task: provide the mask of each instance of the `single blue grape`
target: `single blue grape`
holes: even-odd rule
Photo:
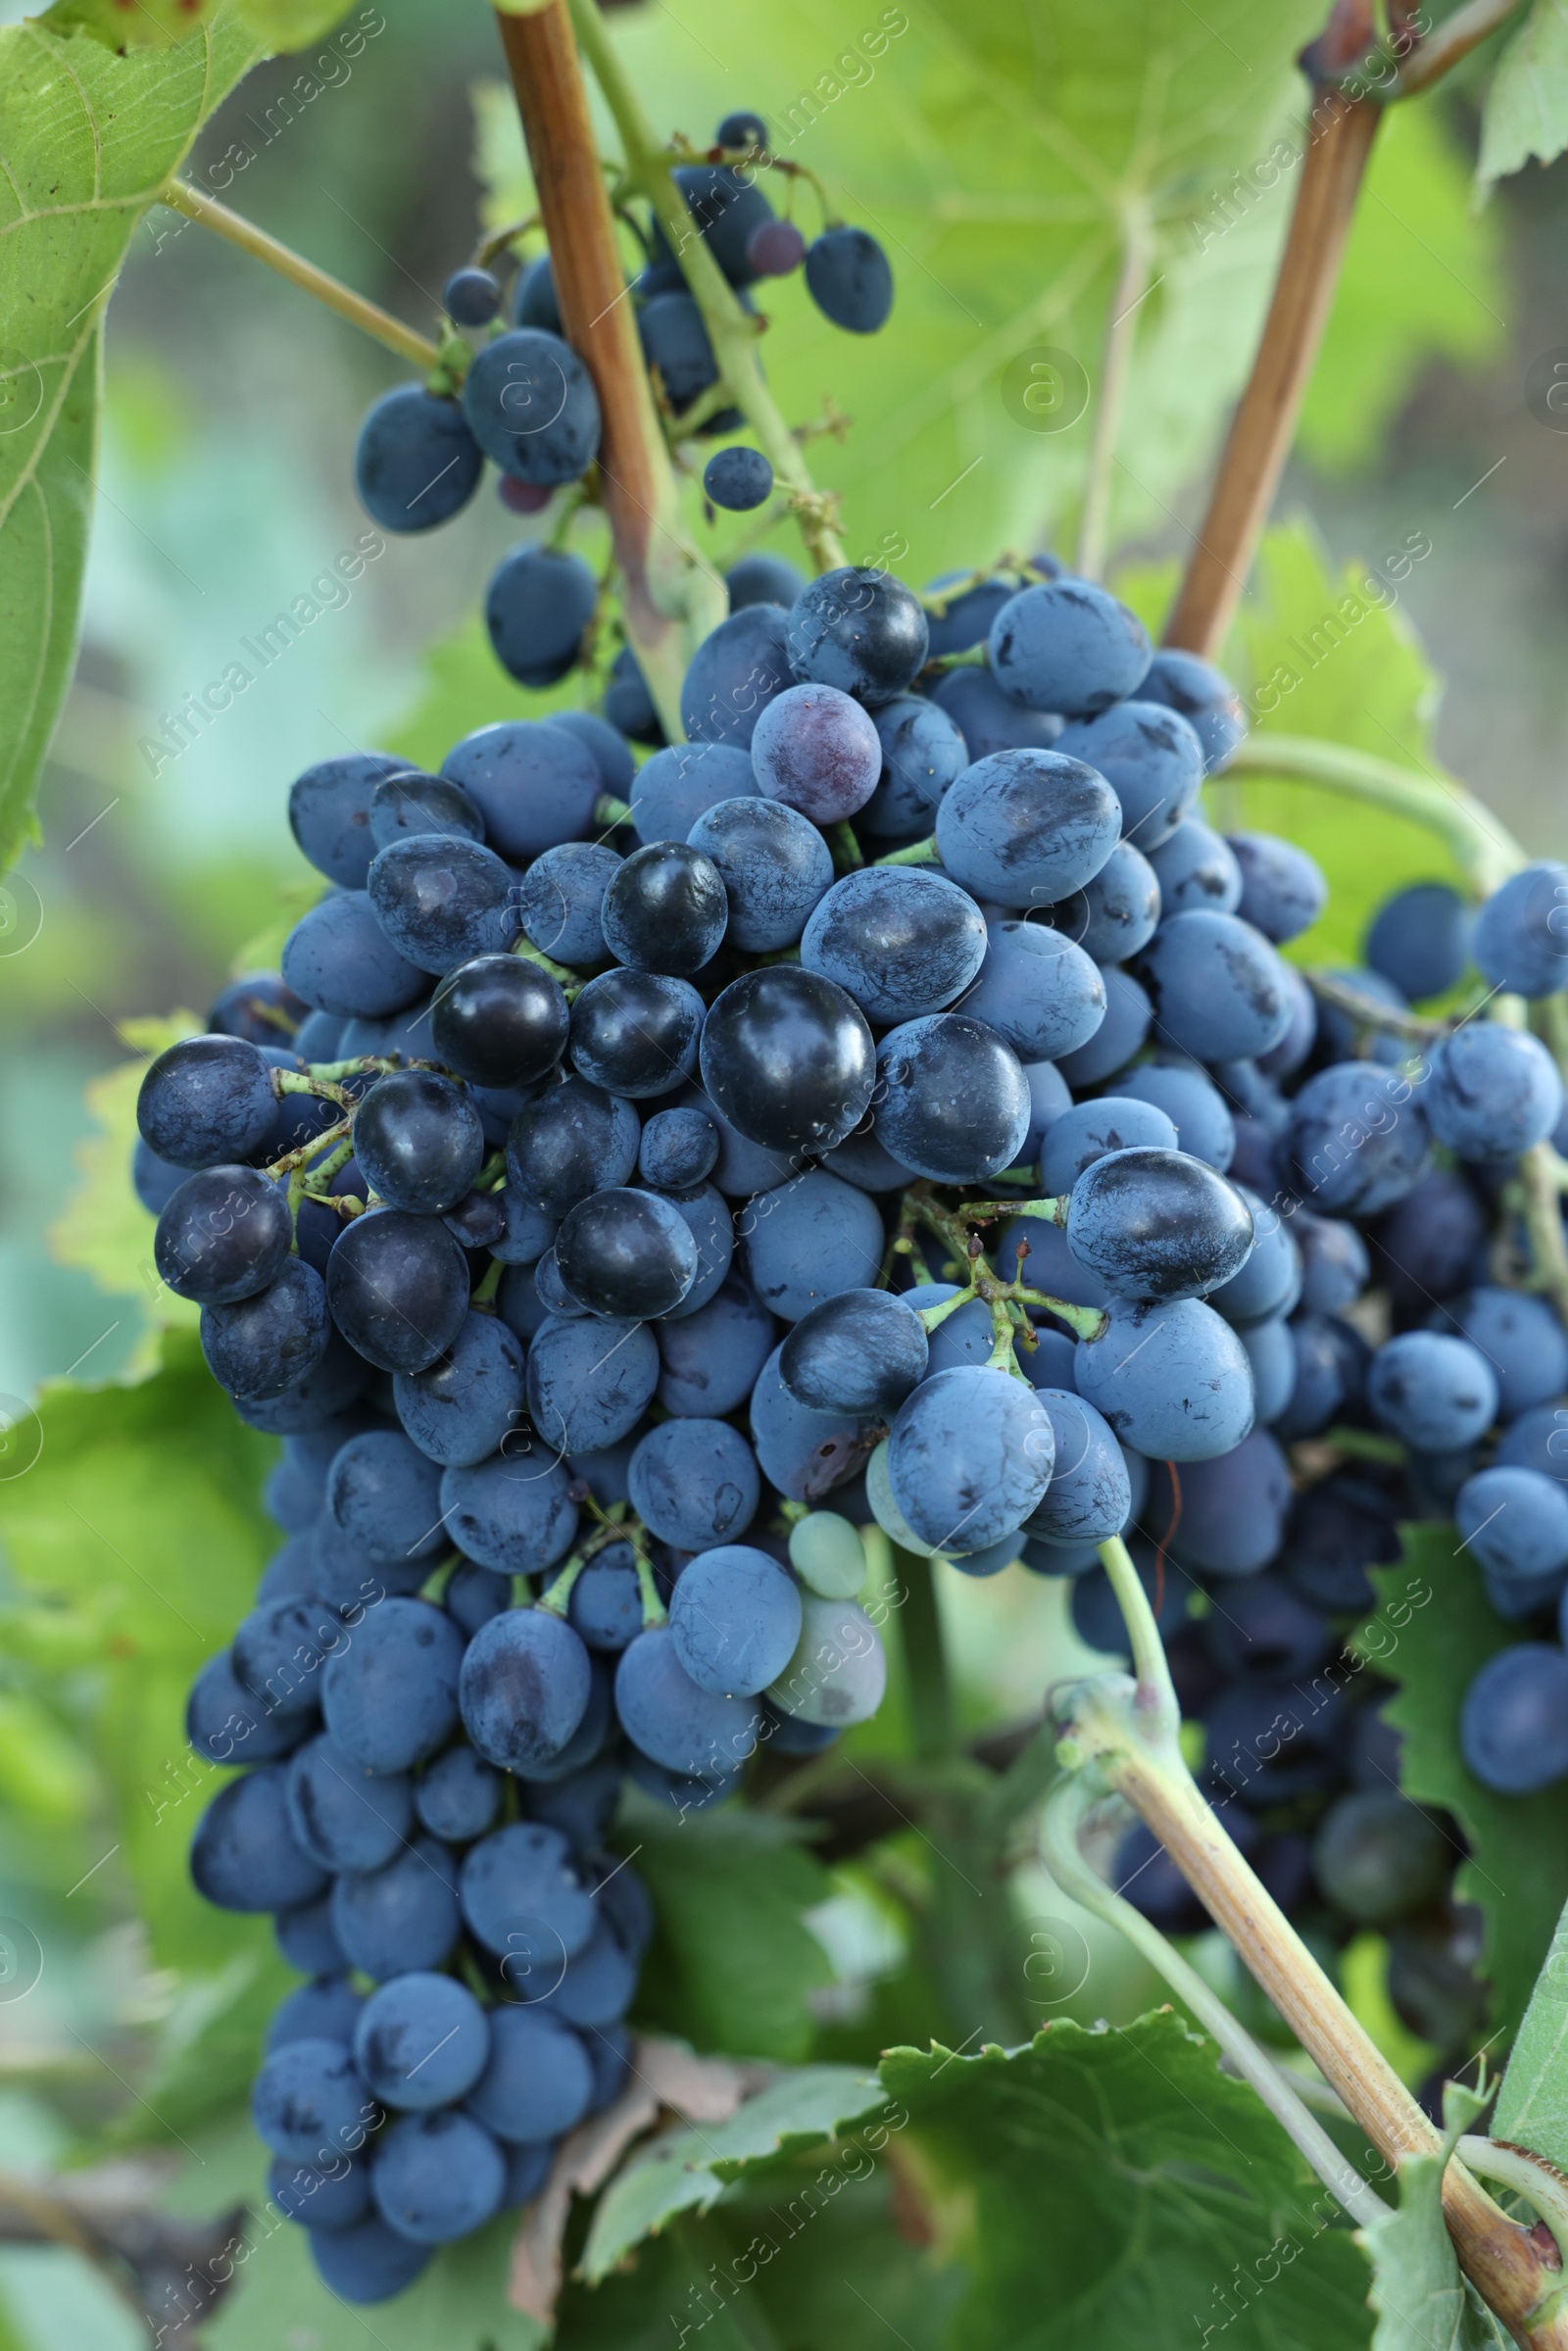
[[[524,1399],[524,1351],[521,1343],[498,1316],[469,1311],[449,1350],[421,1372],[396,1375],[392,1385],[399,1417],[408,1436],[428,1461],[443,1466],[472,1466],[493,1453],[522,1418]]]
[[[558,1960],[583,1949],[593,1933],[596,1913],[590,1889],[562,1833],[540,1823],[514,1822],[492,1833],[472,1846],[463,1862],[460,1879],[462,1910],[470,1931],[484,1947],[502,1958],[504,1976],[510,1954],[514,1968],[524,1968],[548,1947]]]
[[[946,1013],[902,1024],[886,1033],[877,1050],[876,1138],[905,1167],[942,1183],[979,1183],[1016,1162],[1031,1124],[1032,1101],[1020,1062],[1004,1041],[980,1022],[960,1014]]]
[[[1449,1452],[1474,1443],[1495,1421],[1498,1397],[1496,1380],[1486,1358],[1466,1341],[1429,1332],[1408,1332],[1393,1338],[1375,1352],[1367,1384],[1368,1401],[1375,1418],[1420,1453]]]
[[[1051,1423],[1054,1451],[1050,1485],[1025,1525],[1027,1535],[1055,1543],[1095,1545],[1122,1532],[1132,1514],[1134,1498],[1127,1458],[1110,1428],[1097,1409],[1071,1392],[1036,1383],[1036,1395]]]
[[[485,819],[487,845],[504,858],[521,863],[562,844],[581,842],[592,828],[594,810],[603,790],[597,762],[589,749],[564,728],[548,721],[507,720],[483,726],[462,739],[442,761],[441,774],[463,786],[478,805]],[[539,584],[548,588],[552,575],[545,574]],[[527,896],[525,881],[518,895]]]
[[[1079,891],[1048,910],[1048,919],[1099,964],[1118,964],[1147,945],[1157,927],[1162,907],[1160,886],[1151,861],[1128,840],[1118,842],[1098,873]]]
[[[1054,751],[1023,749],[1001,752],[975,761],[951,784],[937,810],[935,836],[944,870],[977,897],[1018,909],[1055,904],[1086,884],[1102,867],[1121,833],[1121,810],[1109,784],[1092,766]]]
[[[1004,692],[1026,707],[1058,711],[1071,718],[1090,718],[1135,693],[1150,665],[1152,652],[1148,634],[1134,613],[1100,586],[1077,578],[1064,577],[1024,588],[1001,609],[991,626],[989,645],[992,673]]]
[[[672,1595],[668,1628],[671,1645],[686,1675],[706,1693],[722,1697],[754,1695],[774,1682],[790,1662],[802,1630],[802,1599],[792,1576],[766,1553],[742,1543],[731,1543],[705,1550],[684,1569]]]
[[[731,1543],[752,1523],[761,1494],[756,1458],[746,1440],[723,1420],[687,1417],[669,1420],[644,1437],[632,1454],[629,1470],[630,1499],[639,1518],[656,1538],[681,1550],[699,1552]]]
[[[762,452],[744,445],[731,445],[714,453],[706,465],[703,478],[705,492],[715,506],[731,512],[749,512],[764,504],[773,489],[773,468]]]
[[[318,1898],[329,1883],[322,1868],[295,1844],[288,1824],[285,1767],[266,1764],[225,1785],[205,1810],[192,1841],[189,1866],[193,1883],[206,1899],[220,1907],[240,1912],[285,1910]]]
[[[1197,910],[1168,917],[1138,961],[1138,975],[1151,994],[1159,1041],[1209,1062],[1231,1061],[1265,1052],[1282,1040],[1290,1024],[1290,999],[1281,959],[1263,936],[1236,915]]]
[[[1228,844],[1239,864],[1243,885],[1238,913],[1274,944],[1283,944],[1310,927],[1321,915],[1328,900],[1328,883],[1315,859],[1294,843],[1269,834],[1243,831],[1228,836]]]
[[[697,1685],[682,1665],[668,1625],[643,1631],[621,1654],[615,1677],[615,1709],[626,1735],[643,1753],[669,1770],[720,1781],[750,1754],[756,1743],[760,1719],[754,1702],[745,1697],[715,1693]]]
[[[341,2152],[353,2152],[361,2146],[378,2111],[348,2048],[336,2040],[303,2039],[286,2043],[267,2057],[251,2089],[251,2114],[257,2133],[273,2153],[297,2163],[326,2166]]]
[[[1254,1416],[1251,1378],[1245,1350],[1230,1325],[1198,1298],[1151,1304],[1113,1300],[1106,1308],[1107,1328],[1097,1340],[1079,1342],[1075,1368],[1077,1391],[1102,1414],[1120,1440],[1150,1458],[1191,1463],[1228,1452],[1249,1433]]]
[[[460,1695],[464,1727],[482,1757],[505,1770],[548,1762],[564,1748],[579,1727],[588,1704],[592,1680],[587,1650],[564,1619],[537,1609],[514,1608],[494,1617],[473,1636],[462,1664]]]
[[[930,832],[936,808],[947,788],[969,760],[962,734],[947,712],[922,695],[905,694],[872,710],[871,713],[883,751],[883,765],[876,791],[859,815],[861,832],[878,839],[915,840]]]
[[[1427,1171],[1430,1136],[1407,1080],[1396,1072],[1369,1062],[1351,1060],[1320,1071],[1303,1085],[1293,1102],[1288,1146],[1301,1194],[1314,1207],[1330,1213],[1369,1217],[1400,1200]]]
[[[862,334],[877,332],[886,322],[893,304],[893,276],[887,257],[879,243],[862,227],[842,224],[823,230],[807,249],[805,266],[808,289],[817,307],[829,320],[847,331]]]
[[[361,502],[374,522],[399,534],[427,530],[447,520],[471,500],[483,469],[483,454],[457,400],[410,383],[386,393],[370,408],[360,429],[355,458],[356,485]]]
[[[367,1611],[364,1621],[328,1660],[321,1677],[321,1705],[326,1728],[346,1753],[371,1772],[400,1772],[424,1759],[442,1744],[457,1722],[458,1676],[465,1642],[450,1617],[423,1600],[393,1596]]]
[[[794,808],[758,795],[727,799],[703,807],[683,838],[713,862],[723,881],[729,907],[728,943],[749,953],[770,954],[796,944],[813,909],[833,886],[832,857],[818,828]],[[712,746],[712,757],[729,756],[725,746]]]
[[[930,1352],[926,1333],[908,1300],[871,1287],[855,1287],[813,1306],[789,1332],[780,1354],[780,1376],[796,1399],[816,1411],[890,1412],[898,1406],[926,1374]],[[934,1293],[925,1302],[936,1303]]]
[[[1127,1095],[1116,1094],[1065,1107],[1046,1133],[1039,1159],[1040,1190],[1043,1196],[1055,1197],[1069,1193],[1080,1175],[1093,1163],[1106,1154],[1141,1146],[1173,1151],[1180,1148],[1177,1129],[1169,1115],[1152,1102]]]
[[[986,954],[977,982],[964,1000],[965,1013],[994,1030],[1026,1063],[1063,1056],[1088,1044],[1104,1020],[1107,995],[1101,970],[1090,955],[1055,928],[1023,920],[993,920],[985,926]]]
[[[490,2035],[485,2012],[468,1989],[452,1978],[419,1970],[394,1979],[378,1987],[361,2007],[354,2034],[354,2055],[362,2077],[376,2098],[388,2107],[413,2112],[428,2111],[461,2100],[477,2081],[488,2059]]]
[[[1483,1665],[1468,1687],[1461,1709],[1459,1731],[1461,1753],[1468,1768],[1484,1787],[1511,1795],[1531,1794],[1568,1774],[1568,1657],[1561,1647],[1531,1641],[1505,1649]]]
[[[1478,1019],[1438,1041],[1432,1052],[1420,1102],[1437,1141],[1469,1159],[1513,1157],[1550,1135],[1563,1113],[1564,1090],[1555,1062],[1545,1047],[1528,1032]]]
[[[939,677],[932,689],[932,700],[959,730],[971,762],[1007,750],[1052,748],[1063,732],[1063,720],[1054,713],[1023,708],[1003,692],[988,668],[963,666]]]
[[[966,1367],[935,1373],[917,1388],[897,1414],[889,1440],[888,1472],[895,1501],[913,1532],[936,1549],[957,1556],[982,1551],[1022,1526],[1048,1490],[1055,1450],[1051,1421],[1034,1391],[1003,1371]]]
[[[371,2165],[371,2187],[378,2211],[390,2229],[416,2244],[444,2243],[472,2233],[501,2208],[509,2172],[497,2140],[468,2112],[449,2111],[404,2115],[388,2125],[377,2139]]]
[[[597,454],[601,425],[599,402],[588,368],[561,336],[540,328],[524,327],[502,334],[476,350],[465,379],[461,401],[469,429],[486,456],[513,478],[549,488],[580,477]]]
[[[508,1183],[525,1202],[557,1221],[598,1189],[624,1186],[635,1168],[641,1127],[636,1109],[582,1078],[569,1078],[521,1109],[514,1123],[507,1144]]]
[[[1539,860],[1510,877],[1486,901],[1476,917],[1472,937],[1473,958],[1490,986],[1538,1000],[1568,986],[1568,865],[1555,860]]]
[[[873,708],[905,693],[928,657],[928,627],[925,614],[913,592],[885,568],[841,565],[810,580],[791,608],[786,649],[798,679],[835,688]]]
[[[285,1798],[290,1830],[296,1843],[323,1868],[333,1872],[373,1870],[385,1865],[404,1844],[414,1817],[412,1785],[403,1773],[371,1773],[346,1753],[329,1734],[320,1734],[296,1751],[288,1766]]]
[[[569,1494],[569,1481],[559,1459],[520,1438],[477,1465],[449,1467],[442,1476],[440,1495],[446,1539],[459,1544],[467,1556],[498,1575],[536,1574],[552,1566],[568,1552],[577,1528],[577,1509]],[[598,1321],[591,1326],[609,1347],[613,1327]]]
[[[1065,1228],[1070,1251],[1118,1298],[1146,1300],[1191,1298],[1216,1292],[1241,1276],[1254,1249],[1254,1221],[1251,1207],[1236,1187],[1200,1160],[1167,1149],[1132,1146],[1098,1157],[1077,1177],[1068,1199]]]
[[[1059,1068],[1063,1077],[1077,1092],[1098,1085],[1124,1070],[1145,1044],[1153,1016],[1149,997],[1133,974],[1114,964],[1101,967],[1101,976],[1105,992],[1105,1015],[1088,1042],[1060,1057]]]
[[[798,566],[785,558],[768,553],[759,552],[741,558],[725,575],[731,614],[749,606],[771,604],[788,610],[806,585],[805,576]]]
[[[339,1533],[371,1559],[393,1563],[404,1559],[434,1558],[451,1546],[441,1522],[440,1472],[398,1431],[377,1429],[351,1438],[333,1457],[326,1480],[325,1505]]]
[[[1365,963],[1397,988],[1406,1000],[1417,1003],[1446,994],[1462,976],[1469,958],[1472,912],[1463,898],[1446,883],[1414,883],[1382,903],[1366,936]]]
[[[216,1380],[234,1398],[266,1402],[303,1382],[324,1361],[332,1332],[327,1290],[315,1270],[297,1256],[288,1258],[266,1288],[231,1303],[205,1304],[201,1309],[200,1336],[203,1355]]]
[[[1455,1501],[1454,1517],[1465,1546],[1491,1575],[1522,1582],[1547,1578],[1559,1587],[1568,1568],[1568,1496],[1559,1481],[1528,1468],[1496,1466],[1471,1476],[1461,1488]]]
[[[1203,755],[1198,735],[1179,712],[1135,699],[1065,728],[1057,743],[1057,751],[1085,762],[1103,776],[1120,806],[1122,837],[1152,857],[1179,827],[1197,799],[1203,777]]]
[[[418,969],[440,977],[475,957],[508,950],[515,933],[511,871],[495,850],[458,836],[423,834],[404,837],[376,853],[367,881],[370,906],[391,946]]]
[[[1470,1343],[1488,1360],[1497,1384],[1499,1418],[1511,1423],[1533,1408],[1560,1396],[1568,1385],[1568,1334],[1544,1298],[1482,1283],[1450,1298],[1429,1317],[1429,1328],[1451,1332]]]
[[[501,2140],[520,2147],[551,2142],[584,2119],[593,2097],[593,2069],[582,2039],[541,2005],[508,2005],[498,2007],[491,2014],[492,2050],[487,2069],[468,2101],[469,2110]]]
[[[491,1827],[501,1802],[503,1783],[499,1775],[469,1746],[459,1744],[432,1760],[416,1784],[414,1793],[415,1810],[423,1828],[450,1843],[467,1842]]]
[[[835,982],[853,998],[869,1020],[883,1027],[928,1015],[950,1004],[975,980],[987,955],[987,927],[972,897],[939,875],[911,868],[867,867],[844,876],[820,898],[805,926],[800,952],[803,965]],[[1040,933],[1058,953],[1062,944],[1053,933]]]
[[[554,1452],[595,1452],[617,1443],[635,1427],[654,1395],[660,1376],[660,1349],[653,1331],[644,1323],[612,1321],[596,1317],[577,1320],[548,1318],[528,1350],[527,1400],[539,1440]]]
[[[824,1298],[874,1283],[884,1246],[882,1218],[868,1196],[816,1169],[754,1198],[740,1216],[739,1229],[751,1281],[764,1307],[788,1321],[797,1321]]]
[[[1195,815],[1189,813],[1165,837],[1146,851],[1157,881],[1165,915],[1200,909],[1231,913],[1240,907],[1243,887],[1241,869],[1230,844]]]

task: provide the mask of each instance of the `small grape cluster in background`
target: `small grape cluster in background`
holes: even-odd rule
[[[355,467],[361,499],[375,521],[395,533],[418,532],[448,520],[473,498],[488,459],[498,469],[502,503],[519,515],[540,513],[563,487],[580,482],[597,456],[601,429],[600,404],[589,372],[565,339],[548,252],[516,272],[505,325],[477,344],[458,395],[417,385],[400,386],[373,405],[362,427]],[[829,218],[809,245],[792,220],[778,218],[759,178],[759,164],[784,174],[792,197],[802,169],[767,156],[765,124],[756,115],[731,115],[717,128],[713,160],[677,167],[673,176],[696,229],[745,309],[755,310],[753,288],[802,269],[808,295],[824,317],[847,332],[874,333],[887,322],[895,291],[887,257],[867,230]],[[485,614],[498,660],[521,684],[537,688],[552,685],[572,667],[599,598],[594,574],[583,559],[560,547],[525,545],[504,559],[489,584]],[[744,421],[736,409],[703,406],[721,374],[706,322],[659,221],[638,228],[648,259],[630,287],[644,357],[670,426],[703,438],[728,433]],[[738,514],[763,507],[773,489],[773,468],[760,450],[737,444],[715,451],[701,477],[712,505]],[[469,265],[448,279],[443,300],[454,326],[482,334],[500,319],[504,288],[490,269]]]
[[[1495,1605],[1526,1637],[1480,1672],[1463,1708],[1464,1756],[1488,1787],[1521,1792],[1568,1773],[1568,1661],[1554,1618],[1568,1576],[1568,1333],[1529,1280],[1512,1182],[1518,1156],[1562,1134],[1563,1087],[1545,1047],[1503,1011],[1560,991],[1567,867],[1532,865],[1479,910],[1433,883],[1389,901],[1356,971],[1306,978],[1279,953],[1323,911],[1321,872],[1285,840],[1210,829],[1198,801],[1244,732],[1234,688],[1205,661],[1152,646],[1131,611],[1044,553],[910,589],[887,570],[746,557],[681,688],[682,742],[667,744],[629,646],[615,659],[600,708],[480,727],[428,775],[379,753],[326,759],[292,785],[290,825],[326,886],[269,972],[240,979],[143,1080],[135,1174],[166,1283],[201,1305],[205,1358],[247,1423],[283,1441],[266,1498],[284,1538],[229,1648],[202,1670],[187,1719],[199,1754],[240,1767],[201,1822],[191,1868],[213,1902],[275,1915],[280,1948],[307,1979],[276,2015],[253,2103],[279,2209],[305,2226],[323,2278],[351,2301],[397,2293],[441,2244],[538,2193],[562,2137],[618,2094],[651,1904],[611,1838],[624,1784],[686,1811],[733,1797],[757,1749],[807,1758],[877,1711],[886,1680],[859,1529],[975,1578],[1010,1567],[1069,1582],[1076,1628],[1099,1649],[1122,1644],[1101,1546],[1125,1540],[1155,1602],[1213,1797],[1275,1895],[1330,1952],[1366,1925],[1391,1933],[1393,1999],[1413,2029],[1450,2050],[1477,2014],[1474,1918],[1451,1905],[1452,1836],[1402,1796],[1379,1687],[1316,1692],[1404,1518],[1454,1515]],[[546,256],[518,278],[511,326],[476,351],[461,402],[414,389],[377,404],[359,447],[361,492],[390,528],[455,513],[490,455],[529,501],[584,474],[598,442],[593,384],[560,334]],[[798,265],[827,315],[863,332],[887,316],[886,263],[862,231],[830,226],[811,247],[725,162],[678,173],[689,208],[735,287]],[[491,583],[491,635],[514,677],[553,684],[581,661],[600,590],[574,555],[524,546]],[[635,295],[648,362],[675,416],[716,379],[701,317],[657,238]],[[1117,1872],[1132,1898],[1172,1931],[1202,1923],[1174,1867],[1138,1830]],[[767,500],[766,459],[736,444],[707,465],[709,499],[742,513]],[[501,289],[473,268],[448,284],[453,319],[483,329]],[[537,397],[548,366],[564,396],[540,430],[516,434],[506,387]],[[720,149],[760,148],[760,123],[721,124]]]

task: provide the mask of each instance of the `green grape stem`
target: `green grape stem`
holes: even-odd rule
[[[625,1529],[607,1520],[595,1528],[574,1550],[534,1604],[541,1611],[566,1619],[572,1590],[583,1569],[613,1541],[624,1539]]]
[[[1327,2131],[1309,2111],[1282,2070],[1276,2067],[1227,2007],[1151,1921],[1107,1886],[1086,1863],[1078,1848],[1078,1829],[1095,1803],[1094,1791],[1081,1775],[1061,1779],[1046,1803],[1041,1824],[1041,1852],[1054,1882],[1073,1900],[1113,1927],[1164,1977],[1169,1986],[1251,2086],[1343,2208],[1364,2227],[1388,2216],[1388,2207],[1340,2153]]]

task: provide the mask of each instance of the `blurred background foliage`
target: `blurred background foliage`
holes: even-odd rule
[[[79,667],[43,785],[43,838],[21,868],[42,917],[34,939],[0,958],[0,1405],[11,1424],[0,1490],[0,1908],[29,1919],[50,1955],[36,1994],[0,2007],[0,2131],[18,2161],[169,2133],[201,2157],[209,2205],[255,2163],[231,2119],[278,1969],[267,1928],[210,1913],[186,1890],[184,1847],[207,1788],[178,1736],[185,1684],[240,1613],[271,1538],[254,1503],[270,1448],[238,1426],[199,1365],[189,1310],[156,1292],[150,1229],[123,1181],[139,1059],[278,938],[315,889],[284,825],[285,786],[303,764],[349,744],[388,746],[432,763],[461,732],[543,704],[499,673],[475,617],[487,574],[518,529],[490,492],[432,538],[388,544],[247,695],[176,759],[145,751],[171,712],[363,533],[350,471],[359,415],[400,372],[388,356],[203,231],[156,210],[140,230],[109,315],[104,450]],[[1317,4],[1108,0],[1019,10],[1001,0],[920,0],[855,19],[819,0],[735,0],[722,12],[618,9],[615,29],[655,122],[703,141],[727,108],[760,108],[845,214],[883,236],[900,287],[890,328],[866,342],[831,333],[793,281],[769,290],[765,366],[786,415],[849,420],[809,445],[819,479],[843,493],[850,549],[913,578],[1049,543],[1072,556],[1094,412],[1056,435],[1024,429],[1004,392],[1008,363],[1045,345],[1096,371],[1130,222],[1152,251],[1110,496],[1114,576],[1156,623],[1200,509],[1207,468],[1252,350],[1293,188],[1304,95],[1289,60],[1319,15]],[[1435,102],[1399,110],[1381,136],[1280,513],[1230,649],[1243,683],[1398,549],[1426,548],[1275,720],[1464,777],[1532,850],[1561,849],[1560,760],[1568,724],[1568,444],[1527,411],[1523,378],[1568,311],[1568,167],[1532,168],[1475,200],[1481,57]],[[191,176],[419,328],[478,232],[529,210],[525,167],[489,11],[441,0],[388,0],[352,64],[330,46],[260,67],[203,132]],[[892,1911],[874,1884],[741,1831],[697,1837],[652,1865],[665,1912],[659,1993],[668,2021],[713,2045],[859,2058],[920,2024]],[[1068,1671],[1076,1655],[1056,1590],[1017,1576],[943,1595],[966,1706],[975,1725],[1037,1706],[1044,1654]],[[1371,898],[1443,860],[1419,834],[1300,789],[1249,785],[1247,812],[1306,842],[1336,879],[1329,924],[1305,948],[1350,955]],[[65,2255],[0,2254],[0,2351],[138,2340],[127,2316]],[[1148,2004],[1138,1964],[1098,1937],[1087,2018]],[[740,2005],[704,1922],[722,1893],[765,1991]],[[882,1719],[854,1736],[870,1751],[903,1736],[897,1681]],[[744,526],[696,522],[716,563],[732,559]],[[43,1383],[119,1381],[161,1364],[156,1379],[87,1397]],[[1395,2062],[1421,2071],[1390,2012],[1382,2022]]]

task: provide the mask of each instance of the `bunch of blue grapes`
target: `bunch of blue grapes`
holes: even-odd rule
[[[1564,1137],[1562,1083],[1521,1006],[1560,991],[1568,867],[1531,866],[1475,912],[1444,884],[1402,891],[1378,912],[1360,968],[1308,981],[1282,954],[1324,910],[1321,871],[1285,840],[1210,828],[1199,800],[1245,731],[1235,689],[1206,661],[1153,646],[1131,610],[1044,553],[911,587],[874,565],[805,577],[773,555],[733,566],[729,613],[693,656],[668,743],[627,648],[595,710],[479,727],[428,774],[375,752],[327,758],[292,784],[288,820],[324,892],[288,936],[278,972],[247,974],[143,1078],[134,1177],[169,1288],[199,1304],[205,1359],[246,1422],[282,1443],[266,1500],[283,1538],[244,1621],[190,1693],[195,1751],[236,1769],[197,1830],[191,1869],[213,1902],[269,1914],[304,1982],[277,2013],[253,2101],[279,2210],[300,2223],[333,2290],[368,2302],[402,2290],[432,2253],[539,2192],[561,2141],[619,2092],[652,1908],[614,1828],[627,1788],[682,1812],[737,1799],[761,1751],[802,1762],[878,1710],[886,1672],[862,1529],[945,1573],[1057,1579],[1085,1641],[1114,1654],[1124,1642],[1101,1546],[1125,1539],[1160,1619],[1209,1792],[1271,1889],[1327,1956],[1368,1927],[1389,1936],[1392,1995],[1411,2028],[1448,2051],[1477,2015],[1475,1917],[1451,1900],[1452,1834],[1401,1795],[1383,1680],[1344,1648],[1408,1518],[1458,1518],[1464,1556],[1522,1640],[1481,1667],[1462,1713],[1465,1759],[1488,1787],[1523,1793],[1568,1772],[1568,1656],[1556,1626],[1568,1571],[1568,1338],[1521,1248],[1520,1159]],[[715,160],[682,185],[734,283],[784,263],[783,229],[758,189]],[[499,652],[517,677],[553,682],[578,658],[585,613],[556,590],[490,604]],[[1117,1877],[1172,1932],[1203,1922],[1165,1855],[1135,1831]],[[710,498],[744,511],[760,478],[738,446],[709,465]],[[520,282],[515,336],[551,337],[547,261]],[[670,257],[652,253],[640,316],[650,344]],[[830,317],[841,286],[821,239],[805,266]],[[449,287],[454,318],[483,324],[494,288]],[[721,125],[721,153],[762,151],[760,123]],[[513,567],[577,561],[527,547]]]
[[[362,502],[381,527],[399,533],[422,532],[449,519],[472,500],[488,461],[497,468],[502,504],[518,515],[536,514],[594,469],[601,436],[601,407],[590,372],[566,340],[548,252],[517,270],[508,295],[491,268],[470,265],[454,272],[443,290],[447,317],[473,341],[460,394],[410,383],[376,401],[361,429],[355,473]],[[756,312],[756,288],[800,271],[815,309],[846,332],[873,334],[890,317],[895,286],[886,254],[867,229],[830,218],[809,243],[794,220],[777,214],[762,182],[776,177],[792,199],[804,176],[798,164],[771,156],[762,119],[744,112],[724,118],[708,158],[677,167],[673,175],[693,226],[747,313]],[[732,433],[744,420],[733,406],[711,404],[720,373],[707,324],[659,220],[633,220],[646,260],[629,287],[645,363],[670,430],[693,441]],[[581,557],[559,547],[525,544],[502,561],[487,589],[486,619],[497,658],[524,685],[543,688],[564,676],[577,661],[599,599],[595,574]],[[740,514],[763,507],[774,488],[773,469],[762,452],[738,442],[714,451],[703,473],[711,505]],[[650,729],[657,721],[629,654],[618,674],[622,692]]]

